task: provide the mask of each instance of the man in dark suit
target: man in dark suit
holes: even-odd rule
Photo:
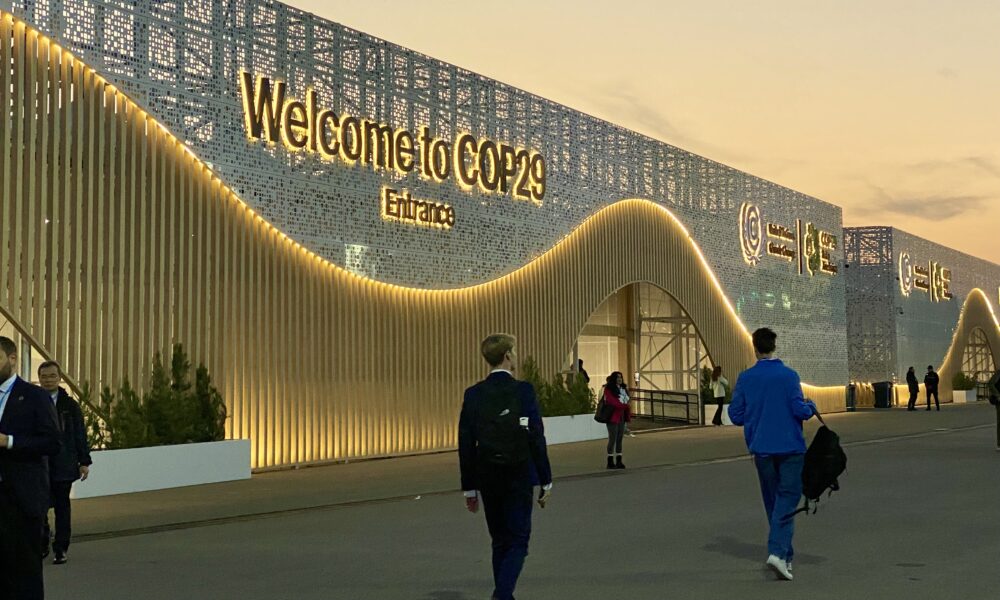
[[[459,454],[462,486],[468,511],[475,513],[481,496],[492,543],[492,561],[494,581],[493,600],[512,600],[513,592],[527,553],[531,527],[533,485],[540,485],[539,506],[544,508],[552,486],[552,477],[545,443],[543,425],[534,389],[530,383],[516,380],[513,376],[516,358],[514,337],[506,334],[493,334],[481,343],[481,353],[493,370],[487,378],[466,390],[459,423]]]
[[[49,504],[49,482],[45,457],[57,454],[60,448],[59,431],[55,410],[44,390],[21,379],[15,373],[18,359],[17,346],[11,339],[0,336],[0,599],[39,600],[44,598],[41,557],[42,551],[40,534],[43,520]]]
[[[927,368],[927,372],[924,378],[925,388],[927,400],[927,411],[931,411],[931,396],[933,395],[936,408],[937,411],[940,411],[940,407],[938,395],[939,378],[938,374],[934,371],[933,366],[929,365]]]
[[[51,504],[55,514],[55,535],[52,544],[54,555],[53,564],[64,564],[67,560],[67,555],[71,534],[71,511],[70,494],[74,481],[87,479],[92,462],[82,412],[79,404],[59,385],[61,381],[61,368],[55,361],[45,361],[38,369],[39,384],[47,392],[55,407],[61,434],[62,447],[59,454],[49,460],[49,469]],[[49,521],[46,516],[43,534],[43,557],[47,556],[50,537]]]
[[[915,411],[915,405],[919,392],[919,387],[916,375],[915,374],[914,367],[910,366],[906,375],[906,381],[908,386],[908,390],[910,394],[907,410],[910,411]]]

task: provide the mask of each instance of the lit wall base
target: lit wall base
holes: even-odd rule
[[[250,442],[246,440],[228,440],[228,441],[93,452],[91,473],[86,481],[79,481],[74,484],[70,498],[79,499],[247,479],[251,477],[250,462]]]
[[[543,418],[546,440],[548,445],[603,439],[607,437],[606,425],[595,421],[593,414],[585,414],[581,415],[575,415]]]

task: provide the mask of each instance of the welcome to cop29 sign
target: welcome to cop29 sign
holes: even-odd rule
[[[422,126],[417,133],[353,115],[336,113],[331,109],[318,106],[316,90],[307,89],[304,100],[289,97],[286,82],[244,72],[240,73],[240,84],[246,129],[249,140],[284,145],[289,151],[315,154],[325,160],[365,165],[375,169],[392,169],[403,175],[416,171],[425,179],[441,183],[453,178],[463,190],[479,189],[487,193],[509,194],[515,199],[541,204],[546,192],[546,164],[543,156],[538,152],[463,132],[448,140],[435,137],[428,126]],[[455,223],[455,212],[452,206],[434,201],[414,199],[408,191],[383,187],[380,196],[381,215],[383,219],[449,230]]]

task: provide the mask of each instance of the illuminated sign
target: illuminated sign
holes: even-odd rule
[[[951,279],[951,271],[935,261],[929,261],[925,263],[914,263],[906,250],[899,254],[898,265],[898,279],[901,292],[905,297],[909,297],[914,290],[928,294],[932,302],[940,302],[954,298],[950,289]]]
[[[384,187],[380,195],[381,215],[383,219],[422,226],[450,229],[455,225],[455,212],[452,206],[434,202],[414,199],[408,190],[400,190]]]
[[[240,83],[247,135],[251,141],[264,141],[270,144],[282,143],[289,151],[316,154],[324,160],[369,165],[373,168],[390,169],[403,175],[416,171],[425,179],[443,182],[453,177],[462,189],[469,190],[477,187],[484,192],[505,194],[540,205],[546,193],[546,163],[541,153],[461,132],[451,141],[435,137],[427,126],[420,127],[418,133],[347,114],[338,115],[332,110],[318,106],[316,90],[307,89],[304,101],[288,97],[286,82],[240,72]]]
[[[771,222],[764,224],[758,207],[751,203],[744,203],[741,207],[739,229],[741,250],[746,263],[752,266],[759,264],[763,253],[774,258],[796,264],[799,274],[807,274],[812,276],[818,273],[832,276],[838,274],[838,268],[832,261],[832,254],[837,248],[837,237],[816,227],[812,223],[795,220],[794,230],[784,225]]]

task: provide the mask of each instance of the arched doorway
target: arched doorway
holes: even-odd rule
[[[985,400],[988,396],[986,388],[987,383],[996,371],[997,367],[995,357],[986,334],[982,328],[976,327],[971,331],[962,356],[962,365],[961,369],[964,374],[976,381],[977,398]]]
[[[569,371],[581,360],[590,377],[590,387],[598,394],[607,375],[618,370],[624,374],[636,401],[633,406],[637,427],[700,424],[702,420],[699,399],[700,372],[702,367],[712,365],[695,323],[684,309],[670,294],[650,283],[642,282],[625,286],[607,298],[587,320],[566,363]]]

